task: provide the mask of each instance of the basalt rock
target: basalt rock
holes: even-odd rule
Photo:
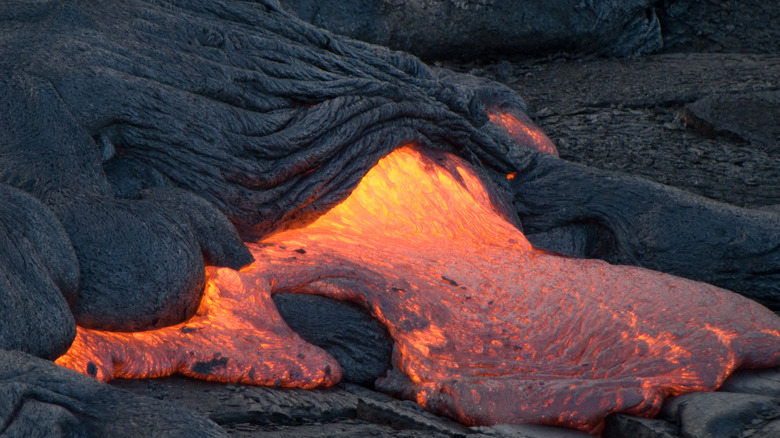
[[[232,226],[218,210],[198,196],[184,190],[155,188],[143,191],[137,199],[94,198],[77,193],[59,199],[53,209],[59,216],[70,236],[79,258],[82,275],[78,298],[72,310],[79,326],[129,331],[167,326],[188,319],[196,311],[205,283],[205,265],[227,265],[237,269],[252,260]]]
[[[0,308],[3,314],[0,324],[0,349],[19,350],[42,357],[53,359],[66,351],[75,336],[76,326],[68,306],[74,302],[77,294],[79,265],[72,247],[65,231],[53,213],[36,199],[22,191],[0,184],[0,271]]]
[[[66,239],[68,249],[75,252],[79,262],[71,261],[77,268],[64,287],[79,325],[119,330],[133,330],[169,325],[192,316],[203,289],[205,264],[239,267],[251,261],[251,257],[232,226],[220,211],[191,192],[169,187],[152,188],[134,193],[132,198],[117,199],[101,165],[101,152],[89,134],[75,119],[56,88],[49,82],[33,75],[6,71],[0,72],[0,87],[3,95],[0,131],[0,181],[23,190],[39,199],[46,207],[39,207],[43,212],[29,220],[35,223],[53,222],[38,232],[50,234],[49,239]],[[30,272],[25,274],[33,285],[34,268],[27,268]],[[7,333],[10,338],[24,338],[21,333]],[[45,315],[47,311],[42,307],[36,314]],[[20,306],[11,299],[9,306]],[[66,266],[68,258],[59,263]]]
[[[762,395],[718,392],[711,393],[700,393],[684,394],[667,401],[661,413],[661,417],[677,423],[683,437],[708,437],[755,436],[773,436],[773,432],[777,431],[780,424],[780,399]]]
[[[748,372],[738,372],[729,377],[723,384],[720,389],[721,391],[735,393],[755,394],[768,396],[780,399],[780,369],[771,369],[769,370],[764,370]]]
[[[774,154],[780,151],[780,128],[777,122],[780,118],[780,91],[764,91],[760,92],[727,93],[709,95],[686,106],[682,113],[682,119],[688,128],[708,136],[723,136],[738,142],[753,144],[758,150],[763,150],[770,154]]]
[[[409,52],[426,59],[462,57],[466,58],[518,54],[536,54],[563,51],[594,53],[623,56],[647,53],[660,49],[662,45],[661,29],[653,8],[653,1],[644,0],[586,2],[574,0],[536,1],[488,0],[420,0],[407,1],[387,0],[368,2],[353,0],[281,0],[281,4],[312,24],[352,38]]]
[[[597,257],[618,264],[631,264],[709,283],[743,294],[773,309],[780,309],[780,272],[773,267],[780,265],[780,215],[770,210],[746,209],[714,202],[678,189],[663,186],[631,176],[605,172],[561,161],[551,161],[545,166],[538,166],[520,179],[510,181],[515,197],[515,204],[530,240],[536,243],[534,234],[560,230],[565,243],[562,248],[593,249],[591,253],[571,254],[576,256]],[[578,192],[567,191],[566,181],[577,182]],[[543,248],[546,241],[539,241]]]
[[[727,53],[757,53],[776,54],[780,49],[780,29],[773,24],[780,15],[780,7],[775,3],[769,3],[758,0],[738,0],[725,2],[716,0],[664,0],[655,2],[664,37],[664,51],[673,51],[722,52]]]
[[[641,438],[679,438],[677,427],[674,423],[659,419],[652,419],[637,417],[621,414],[613,414],[606,418],[606,425],[601,437],[608,438],[620,438],[624,437]]]
[[[281,315],[289,326],[306,341],[323,349],[337,360],[342,369],[342,381],[370,386],[389,369],[392,350],[392,340],[383,326],[364,310],[353,304],[338,301],[315,295],[298,293],[282,293],[274,295],[273,299]]]
[[[143,397],[112,387],[80,374],[57,366],[52,363],[23,353],[0,350],[0,434],[9,437],[45,436],[50,437],[120,437],[143,436],[176,437],[209,437],[226,436],[225,432],[214,423],[187,409],[147,397]]]

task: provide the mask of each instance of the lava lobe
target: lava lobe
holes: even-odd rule
[[[645,269],[553,255],[533,248],[521,231],[502,216],[479,177],[464,161],[449,154],[434,154],[414,146],[404,146],[379,161],[347,199],[305,227],[287,230],[248,245],[256,261],[240,271],[209,268],[206,292],[197,314],[185,323],[142,333],[111,333],[80,328],[72,349],[56,362],[104,380],[120,377],[152,377],[178,373],[218,381],[305,387],[332,385],[339,380],[339,365],[323,351],[303,341],[289,329],[274,308],[271,293],[303,291],[360,304],[385,325],[394,341],[393,368],[376,386],[470,425],[509,423],[555,424],[598,433],[607,414],[617,412],[648,416],[657,413],[664,396],[716,388],[737,367],[767,367],[780,365],[780,318],[759,304],[717,287]]]

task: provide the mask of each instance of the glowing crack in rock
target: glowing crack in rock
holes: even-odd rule
[[[635,267],[609,265],[605,262],[561,257],[534,249],[518,229],[498,214],[484,185],[466,163],[451,155],[431,153],[408,145],[381,159],[346,200],[304,228],[285,231],[249,245],[257,261],[238,272],[210,268],[206,296],[195,318],[177,326],[141,333],[112,333],[81,329],[72,348],[58,363],[99,378],[160,376],[176,372],[220,381],[307,387],[335,383],[340,373],[334,360],[291,333],[271,304],[270,293],[304,291],[361,304],[387,327],[394,342],[393,369],[376,384],[381,389],[416,401],[430,410],[472,425],[507,423],[555,424],[598,433],[606,415],[615,411],[647,416],[657,413],[664,396],[716,388],[737,367],[768,367],[780,365],[780,318],[759,304],[717,287]]]
[[[494,108],[487,111],[488,117],[491,122],[505,130],[513,140],[519,144],[536,149],[542,152],[558,156],[558,150],[552,141],[532,122],[528,116],[519,111],[509,111],[503,108]]]

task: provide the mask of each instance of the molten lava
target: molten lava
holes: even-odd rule
[[[332,357],[319,348],[304,341],[285,324],[270,295],[271,285],[260,278],[225,268],[208,267],[206,272],[208,280],[202,301],[195,315],[186,322],[161,329],[142,332],[111,332],[78,328],[76,339],[66,354],[57,359],[56,363],[105,381],[117,378],[150,378],[167,376],[175,373],[207,380],[288,387],[310,388],[335,384],[341,379],[340,366]]]
[[[210,267],[206,295],[196,315],[184,324],[143,333],[113,333],[81,329],[70,351],[56,362],[99,378],[160,376],[176,372],[220,381],[307,387],[332,384],[340,377],[337,363],[321,350],[305,343],[288,329],[272,305],[270,293],[304,291],[359,303],[386,325],[395,343],[392,370],[376,386],[467,424],[525,423],[555,424],[598,432],[606,415],[617,411],[649,416],[657,412],[665,395],[715,389],[735,368],[780,366],[780,318],[756,303],[716,287],[640,268],[610,265],[602,261],[565,258],[535,250],[520,231],[498,213],[480,179],[464,161],[448,154],[436,154],[405,146],[382,159],[365,177],[348,199],[306,227],[284,231],[249,246],[257,261],[238,272]]]
[[[487,113],[491,122],[505,130],[516,143],[536,149],[542,152],[558,156],[559,155],[556,147],[552,141],[532,122],[528,116],[518,111],[510,111],[503,108],[499,109],[490,109]]]

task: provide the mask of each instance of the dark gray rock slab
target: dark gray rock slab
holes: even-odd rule
[[[622,56],[649,53],[661,48],[662,44],[661,30],[653,8],[653,2],[645,0],[587,2],[576,0],[535,1],[491,0],[417,0],[409,1],[385,0],[370,2],[355,0],[281,0],[281,4],[306,21],[334,32],[364,41],[412,53],[426,59],[462,57],[469,58],[502,55],[573,51]]]
[[[141,397],[115,388],[42,359],[21,353],[0,350],[0,435],[7,437],[127,437],[148,436],[171,437],[214,437],[225,436],[225,432],[214,423],[188,409],[146,397]]]
[[[720,392],[700,392],[680,395],[666,401],[661,413],[663,419],[677,423],[681,435],[687,438],[715,438],[741,436],[746,436],[760,432],[763,427],[768,425],[780,418],[780,399],[761,395]]]
[[[586,433],[574,430],[548,426],[536,425],[513,425],[505,424],[486,427],[475,427],[471,429],[487,436],[499,438],[586,438],[592,436]]]
[[[739,370],[727,378],[719,389],[719,391],[735,393],[742,393],[764,395],[780,399],[780,369],[772,369],[768,370]]]
[[[757,148],[765,151],[769,154],[777,154],[780,150],[780,90],[737,93],[721,93],[708,95],[687,105],[683,113],[683,121],[689,128],[708,136],[725,136],[734,140],[752,144]]]
[[[79,265],[67,234],[53,212],[32,196],[20,190],[0,184],[0,307],[2,314],[0,321],[0,349],[19,350],[38,356],[53,359],[66,351],[75,336],[76,326],[68,304],[76,301],[79,273]]]
[[[504,82],[522,95],[536,121],[557,145],[562,158],[602,169],[631,174],[735,205],[755,208],[780,203],[780,154],[771,152],[766,148],[725,137],[708,137],[685,127],[681,113],[686,106],[712,95],[739,95],[743,93],[773,93],[780,81],[780,55],[679,53],[646,56],[630,60],[593,58],[571,59],[562,57],[533,59],[512,63],[505,61],[482,65],[445,65]]]
[[[279,312],[289,326],[306,341],[322,348],[334,357],[342,367],[342,381],[370,386],[389,369],[393,343],[385,327],[364,310],[351,303],[341,302],[319,296],[302,294],[303,290],[296,293],[283,293],[274,295],[273,298]]]
[[[411,401],[399,401],[388,396],[369,391],[355,385],[349,385],[344,388],[358,397],[356,409],[356,418],[365,421],[381,425],[386,425],[398,430],[410,430],[423,431],[433,434],[440,434],[446,436],[461,438],[469,435],[471,431],[466,427],[451,420],[429,413],[416,403]]]
[[[602,438],[675,438],[679,437],[676,424],[671,422],[659,419],[651,419],[632,416],[621,414],[614,414],[607,417],[605,423],[605,428],[602,434]]]
[[[776,419],[766,423],[762,425],[760,429],[752,431],[751,438],[775,438],[780,437],[780,419]]]
[[[265,427],[260,427],[250,424],[227,425],[223,426],[231,437],[293,438],[364,438],[368,437],[377,438],[449,438],[449,435],[429,431],[407,430],[400,431],[389,426],[379,425],[359,420],[350,419],[332,423],[317,423],[297,425],[276,425]],[[479,435],[473,438],[481,438]]]
[[[780,3],[757,0],[734,0],[730,1],[708,0],[663,0],[655,3],[663,31],[665,51],[705,52],[780,53],[780,29],[776,24],[780,16]]]
[[[309,390],[239,385],[227,385],[178,377],[151,380],[115,380],[111,385],[133,393],[158,399],[170,404],[180,405],[196,411],[202,415],[223,426],[250,424],[257,426],[280,425],[295,425],[318,422],[332,422],[356,417],[357,396],[338,388]]]
[[[399,400],[354,384],[340,384],[332,388],[307,390],[218,384],[179,377],[171,377],[157,380],[116,380],[110,384],[136,394],[155,398],[171,404],[185,406],[215,421],[233,436],[269,436],[288,437],[309,436],[313,437],[342,436],[354,436],[461,437],[465,436],[482,437],[487,435],[425,411],[418,405],[412,402]]]

